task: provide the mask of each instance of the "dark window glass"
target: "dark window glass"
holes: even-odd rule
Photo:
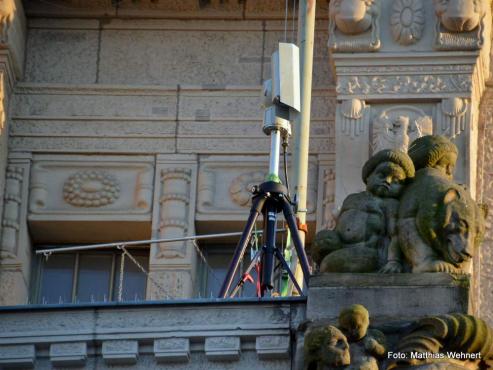
[[[132,301],[145,300],[147,278],[145,274],[140,270],[136,264],[131,261],[128,257],[125,257],[122,291],[122,299],[125,301]],[[113,286],[113,300],[117,301],[118,299],[120,282],[120,271],[121,255],[117,255],[115,269],[116,269],[115,278]],[[134,257],[141,266],[147,269],[148,265],[148,256],[134,256]]]
[[[87,255],[81,254],[79,261],[79,269],[76,298],[76,302],[89,302],[106,301],[110,300],[109,294],[110,286],[110,280],[113,256],[106,254],[92,254]]]
[[[39,301],[43,303],[55,304],[68,303],[72,302],[72,297],[73,275],[75,263],[75,254],[53,254],[44,263],[42,276],[40,296]]]

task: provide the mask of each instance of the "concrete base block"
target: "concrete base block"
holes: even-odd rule
[[[394,274],[366,274],[328,273],[311,276],[307,308],[307,319],[314,320],[335,320],[342,309],[354,304],[362,304],[369,310],[372,320],[372,325],[389,321],[412,320],[425,315],[438,315],[456,312],[469,313],[469,297],[470,275],[451,275],[446,273]]]

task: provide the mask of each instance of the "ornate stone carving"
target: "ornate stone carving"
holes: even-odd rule
[[[343,52],[366,51],[377,51],[380,47],[379,24],[378,25],[379,11],[379,0],[335,0],[330,2],[329,7],[329,33],[329,47],[336,51]]]
[[[396,106],[383,111],[373,120],[372,145],[372,151],[375,152],[385,149],[398,149],[407,152],[408,147],[410,142],[419,137],[426,135],[431,135],[433,132],[433,125],[431,117],[427,116],[423,111],[417,108],[409,106]]]
[[[458,151],[456,146],[444,136],[425,136],[413,141],[408,152],[412,159],[417,172],[413,181],[404,191],[400,200],[398,224],[398,243],[389,245],[388,262],[381,272],[402,272],[402,254],[413,272],[452,272],[459,273],[470,272],[471,268],[470,264],[484,233],[484,221],[486,209],[477,205],[464,187],[452,181]]]
[[[425,370],[466,369],[481,369],[490,366],[485,366],[493,357],[493,330],[482,320],[473,316],[459,313],[449,315],[425,317],[413,324],[413,331],[399,339],[395,352],[408,355],[406,357],[390,363],[387,369],[403,368],[408,369],[414,367]],[[446,353],[451,353],[461,356],[454,359]],[[409,355],[414,352],[414,356]]]
[[[66,202],[76,207],[102,207],[113,203],[120,197],[120,186],[116,177],[104,171],[95,170],[91,171],[81,171],[72,175],[65,181],[63,189],[63,197]]]
[[[415,43],[421,39],[425,23],[424,10],[422,0],[395,0],[392,5],[391,26],[392,34],[395,41],[402,45],[410,45]]]
[[[394,94],[399,94],[410,93],[414,94],[433,93],[445,93],[466,92],[470,93],[472,88],[472,78],[470,75],[460,74],[448,75],[412,75],[390,76],[339,76],[336,89],[337,93],[344,95]]]
[[[363,134],[364,130],[364,123],[362,119],[365,106],[365,102],[358,99],[350,99],[342,102],[340,110],[342,116],[341,129],[342,133],[353,138],[357,137]]]
[[[397,199],[404,188],[405,181],[414,176],[414,167],[410,158],[403,151],[386,149],[377,153],[367,161],[361,174],[368,190],[362,192],[349,195],[344,201],[334,230],[324,230],[318,233],[313,244],[312,257],[320,266],[320,272],[370,272],[377,271],[386,261],[381,257],[385,255],[387,245],[397,243],[397,234],[396,223],[399,203]]]
[[[23,173],[23,168],[11,165],[8,165],[6,174],[5,201],[3,213],[2,226],[2,235],[0,249],[0,258],[15,258],[17,250],[17,242],[20,225],[20,212],[22,191]]]
[[[190,192],[191,170],[187,168],[166,168],[161,171],[161,184],[162,192],[159,200],[160,210],[159,238],[176,238],[185,236],[188,230],[188,207],[190,200]],[[158,258],[184,258],[186,255],[186,243],[180,240],[179,242],[163,243],[159,245],[159,250],[156,256]]]
[[[471,50],[480,49],[484,43],[485,16],[487,11],[488,2],[480,0],[434,0],[436,16],[436,29],[435,46],[437,49],[450,50]]]
[[[253,172],[245,173],[233,179],[229,188],[230,196],[233,202],[240,206],[245,207],[249,206],[249,202],[252,194],[251,191],[254,186],[259,184],[265,181],[265,172],[259,171],[255,171]]]
[[[441,118],[440,127],[440,133],[453,139],[466,129],[467,119],[465,113],[467,112],[469,104],[467,99],[457,97],[452,98],[448,98],[442,101],[441,106],[441,111],[443,114]]]
[[[369,329],[370,320],[368,311],[363,305],[355,304],[341,311],[339,317],[338,324],[339,328],[332,326],[313,326],[309,327],[305,335],[304,346],[304,369],[340,369],[345,367],[348,369],[356,369],[379,370],[378,360],[383,358],[386,354],[386,339],[384,334],[377,330]]]

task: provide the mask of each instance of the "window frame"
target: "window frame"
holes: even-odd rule
[[[72,271],[71,301],[61,303],[64,304],[81,304],[107,302],[117,302],[114,289],[117,277],[119,273],[118,258],[124,255],[122,251],[112,248],[107,248],[109,249],[66,252],[55,253],[57,256],[63,254],[68,255],[72,254],[75,255]],[[79,281],[80,263],[81,255],[112,255],[111,263],[109,275],[108,294],[108,298],[106,301],[82,302],[76,300],[79,286]],[[41,295],[42,293],[45,264],[45,256],[40,255],[36,257],[35,272],[33,275],[31,287],[32,287],[30,296],[33,303],[42,305],[49,304],[61,304],[59,303],[45,303],[42,299]],[[134,257],[145,256],[148,264],[150,259],[150,246],[145,247],[133,248],[126,248]],[[37,245],[36,249],[51,249],[67,247],[70,245]],[[144,300],[147,295],[148,287],[148,281],[146,276],[146,281],[143,293]],[[125,262],[125,266],[129,263],[134,264],[127,256]]]

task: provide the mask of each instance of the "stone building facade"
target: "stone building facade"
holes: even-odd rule
[[[94,0],[8,1],[0,3],[0,75],[1,79],[0,152],[0,182],[2,225],[0,249],[0,304],[6,306],[51,303],[77,303],[78,280],[58,302],[45,300],[41,281],[48,262],[33,252],[46,247],[185,236],[241,230],[248,211],[249,187],[261,181],[267,169],[269,142],[262,132],[261,83],[270,76],[270,56],[280,40],[295,41],[291,8],[285,23],[284,0],[182,0]],[[316,230],[333,226],[336,210],[346,195],[364,188],[359,170],[371,153],[386,147],[404,148],[417,136],[434,133],[447,135],[458,145],[463,161],[458,164],[457,180],[467,185],[477,200],[492,205],[493,158],[489,143],[493,101],[489,80],[490,72],[491,7],[490,0],[472,1],[464,8],[461,21],[451,22],[447,1],[409,0],[352,1],[354,8],[363,7],[363,21],[340,16],[340,1],[318,0],[315,37],[308,194],[308,244]],[[211,294],[203,285],[202,259],[223,261],[235,242],[205,241],[197,244],[181,242],[154,244],[140,254],[150,274],[141,300],[182,299]],[[302,300],[265,306],[263,327],[252,328],[243,351],[273,360],[271,368],[286,366],[290,327],[301,321]],[[493,269],[492,230],[488,221],[487,237],[474,268],[474,311],[493,325]],[[85,339],[69,341],[71,348],[52,346],[58,339],[47,339],[42,346],[44,366],[78,363],[97,348],[87,347],[88,330]],[[200,335],[201,323],[191,320],[192,339],[171,341],[139,336],[150,356],[174,356],[188,358]],[[136,341],[128,337],[123,342],[104,329],[104,319],[93,326],[108,344],[102,350],[105,364],[134,361]],[[228,328],[222,344],[211,339],[201,358],[237,358],[240,345],[233,328]],[[86,302],[114,300],[119,257],[114,254],[108,297],[86,297]],[[76,312],[89,324],[99,314],[96,310]],[[86,256],[82,253],[67,263],[80,269]],[[258,337],[276,337],[272,349]],[[101,312],[125,321],[125,313]],[[31,354],[35,347],[28,343],[20,352]],[[71,319],[63,316],[57,325],[65,326]],[[253,306],[244,310],[253,317],[257,314]],[[206,321],[214,314],[196,314]],[[213,330],[222,330],[219,322],[212,323]],[[53,254],[50,267],[59,262]],[[250,330],[245,320],[241,330]],[[214,350],[230,346],[228,351]]]

